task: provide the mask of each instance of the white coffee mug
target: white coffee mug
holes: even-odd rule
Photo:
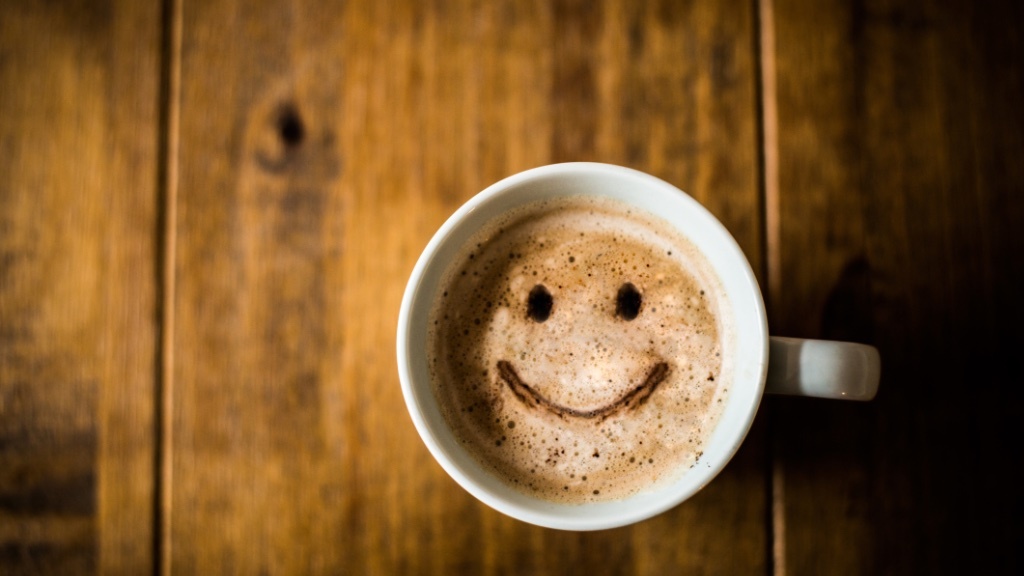
[[[487,505],[514,518],[545,527],[570,530],[606,529],[641,521],[673,507],[695,494],[721,471],[736,452],[750,428],[764,392],[843,399],[870,400],[876,392],[881,368],[877,350],[871,346],[842,342],[769,337],[763,299],[751,267],[735,240],[718,220],[693,198],[666,182],[636,170],[599,163],[568,163],[539,167],[509,177],[485,189],[459,208],[442,226],[426,246],[411,275],[401,305],[397,334],[397,359],[403,394],[411,417],[421,437],[436,460],[457,483]],[[700,463],[669,484],[659,484],[622,500],[579,504],[561,504],[538,498],[514,489],[476,461],[452,434],[434,396],[428,364],[428,318],[447,268],[471,237],[491,220],[525,203],[571,195],[588,195],[613,198],[657,216],[692,242],[706,257],[719,278],[732,311],[734,335],[722,350],[732,360],[734,378],[722,414],[703,451]]]

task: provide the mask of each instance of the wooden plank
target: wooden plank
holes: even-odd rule
[[[0,573],[145,573],[153,569],[154,435],[154,396],[157,324],[157,169],[160,14],[158,8],[132,2],[66,3],[54,5],[17,1],[0,4]]]
[[[694,500],[654,520],[629,528],[585,535],[540,529],[507,519],[470,498],[433,462],[406,416],[395,369],[394,334],[401,292],[419,251],[444,219],[471,195],[508,174],[553,161],[601,159],[650,171],[686,188],[722,217],[760,268],[760,243],[753,18],[749,1],[685,7],[670,3],[368,2],[222,2],[186,4],[183,22],[180,193],[178,203],[172,475],[171,562],[172,572],[537,573],[587,573],[619,569],[639,572],[752,573],[766,569],[766,481],[759,433],[720,478]]]
[[[1018,361],[1024,270],[1019,264],[1024,237],[1018,229],[1024,220],[1024,129],[1021,24],[1023,15],[1017,2],[775,1],[780,178],[778,242],[782,261],[777,273],[782,290],[772,297],[773,328],[791,335],[849,339],[876,343],[883,360],[882,389],[873,404],[859,405],[781,400],[774,405],[782,550],[776,568],[792,574],[1020,573],[1022,560],[1014,551],[1021,529],[1021,474],[1014,461],[1015,388],[1024,378]]]

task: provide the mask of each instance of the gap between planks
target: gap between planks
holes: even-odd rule
[[[780,294],[780,257],[779,240],[780,228],[778,123],[774,10],[774,0],[754,0],[757,19],[756,31],[759,72],[760,135],[763,230],[763,269],[766,286],[764,300],[769,303],[769,314],[771,314],[771,304]],[[785,495],[784,472],[775,443],[770,413],[768,415],[769,454],[767,459],[770,473],[768,477],[768,488],[770,500],[769,537],[770,572],[775,576],[786,575],[785,540]]]
[[[158,576],[171,574],[171,536],[173,447],[174,339],[175,331],[174,314],[176,261],[177,201],[179,182],[182,28],[182,0],[164,0],[162,14],[161,69],[158,177],[157,187],[160,218],[156,233],[158,240],[157,269],[160,312],[160,340],[156,382],[155,430],[156,440],[154,507],[153,572]]]

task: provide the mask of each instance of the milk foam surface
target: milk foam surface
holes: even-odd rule
[[[434,394],[454,434],[480,463],[520,491],[554,501],[576,503],[620,499],[677,478],[696,463],[721,413],[730,381],[730,363],[721,360],[730,315],[719,281],[702,255],[667,223],[612,200],[579,196],[534,203],[500,217],[479,232],[447,270],[431,314],[428,350]],[[636,287],[642,298],[639,314],[631,321],[616,313],[616,295],[626,282]],[[540,284],[553,297],[550,315],[541,322],[529,315],[529,293]],[[657,379],[643,399],[622,405],[621,400]],[[512,372],[533,396],[512,385]]]

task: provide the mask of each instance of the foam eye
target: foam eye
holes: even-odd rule
[[[632,320],[636,318],[640,311],[642,303],[642,298],[640,293],[634,285],[630,283],[625,283],[619,288],[616,299],[616,315],[621,317],[626,320]]]
[[[544,285],[538,284],[530,292],[528,298],[528,316],[537,322],[544,322],[550,316],[553,305],[553,298]]]

